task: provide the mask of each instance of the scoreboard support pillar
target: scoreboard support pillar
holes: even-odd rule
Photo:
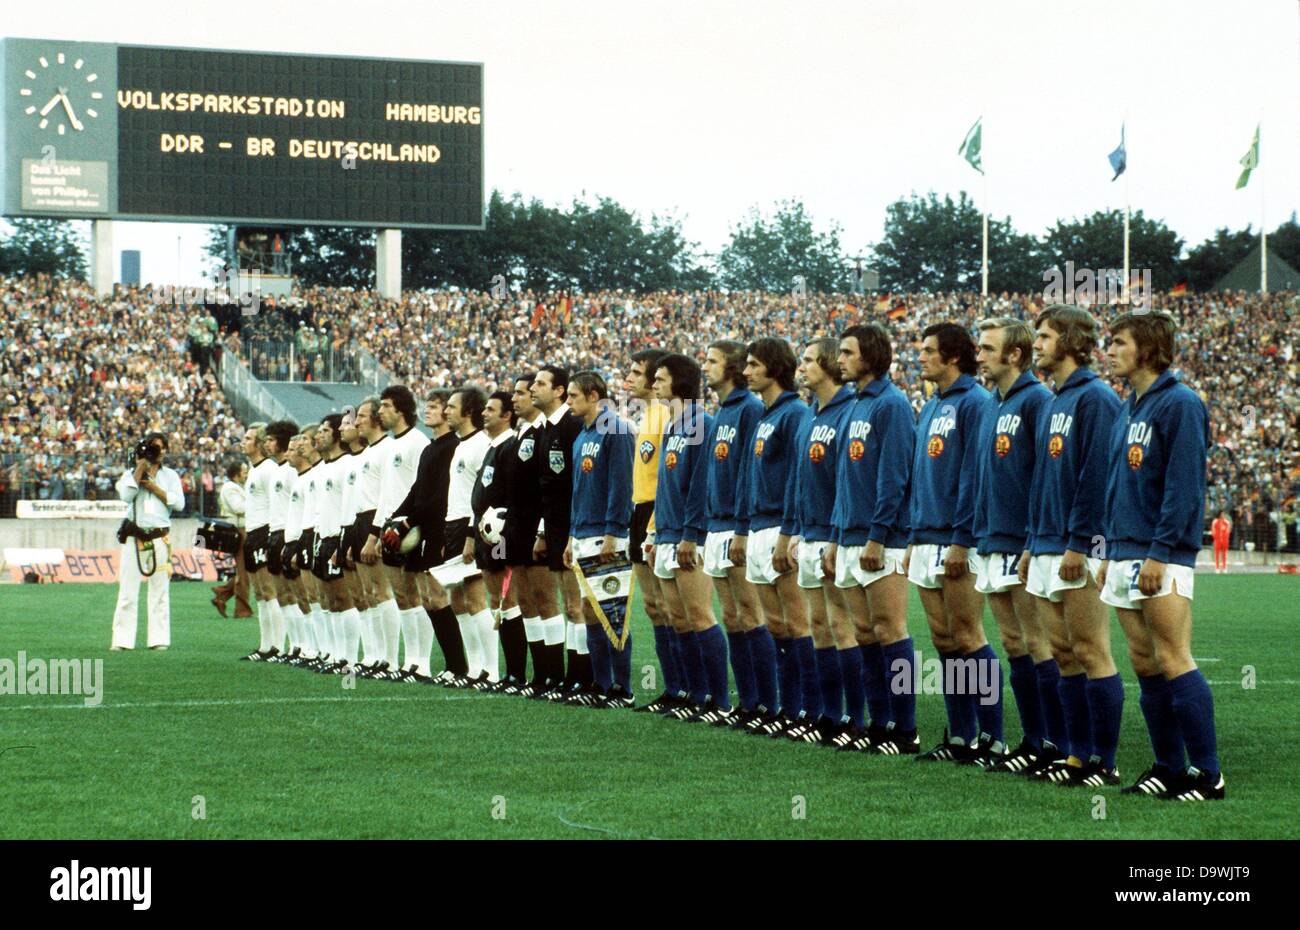
[[[377,231],[376,246],[376,287],[381,297],[388,299],[400,299],[401,291],[401,229],[381,229]]]
[[[113,266],[113,220],[95,218],[92,222],[92,265],[91,274],[94,291],[97,296],[107,296],[112,294],[114,281]]]

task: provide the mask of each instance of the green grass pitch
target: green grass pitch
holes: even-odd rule
[[[1117,790],[1065,789],[972,770],[779,742],[624,712],[564,708],[512,698],[363,680],[347,691],[342,679],[285,667],[236,662],[256,641],[256,622],[218,619],[204,584],[179,583],[172,586],[173,648],[166,652],[107,653],[115,589],[104,585],[0,586],[0,658],[103,658],[103,704],[87,708],[80,697],[0,694],[0,838],[602,838],[1295,838],[1300,800],[1288,771],[1290,750],[1300,743],[1300,673],[1295,608],[1300,579],[1267,575],[1199,577],[1194,651],[1212,684],[1229,798],[1221,804],[1180,805],[1120,797]],[[1149,748],[1121,635],[1112,619],[1115,654],[1128,683],[1119,766],[1127,782],[1149,762]],[[941,734],[942,697],[919,697],[919,726],[926,748]],[[654,663],[648,621],[636,611],[634,670]],[[914,592],[910,628],[924,655],[932,653]],[[1018,721],[1007,693],[1008,738],[1019,741]],[[1244,666],[1254,667],[1254,688],[1242,687]]]

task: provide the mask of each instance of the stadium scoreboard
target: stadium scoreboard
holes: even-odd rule
[[[321,56],[7,38],[0,43],[4,93],[0,133],[4,216],[215,222],[242,224],[322,224],[406,228],[483,228],[483,67],[475,63]]]

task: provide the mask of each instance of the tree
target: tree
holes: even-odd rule
[[[1226,228],[1219,228],[1213,237],[1190,250],[1183,264],[1186,280],[1190,288],[1197,291],[1210,290],[1258,245],[1259,236],[1248,227],[1244,230],[1230,231]]]
[[[933,191],[922,197],[914,193],[887,206],[884,235],[873,251],[882,289],[914,292],[979,291],[981,287],[982,233],[983,214],[963,190],[955,202],[949,194],[940,199]],[[1035,237],[1015,231],[1009,219],[989,218],[989,292],[1013,291],[1022,292],[1041,289],[1043,265]]]
[[[309,226],[300,228],[288,237],[284,250],[290,259],[292,272],[298,283],[309,286],[330,286],[369,289],[375,287],[375,230],[370,228],[353,227]],[[227,240],[230,225],[211,226],[205,251],[213,260],[214,268],[224,268],[228,263]]]
[[[1047,264],[1064,270],[1066,262],[1072,262],[1076,269],[1123,269],[1123,232],[1124,214],[1122,210],[1097,211],[1081,220],[1058,221],[1047,233],[1042,242]],[[1168,289],[1180,281],[1182,268],[1180,262],[1184,241],[1161,221],[1149,219],[1139,210],[1130,217],[1130,269],[1135,270],[1151,269],[1153,287],[1158,290]]]
[[[1268,237],[1268,248],[1294,268],[1300,269],[1300,223],[1297,223],[1297,214],[1293,212],[1289,220],[1270,233]]]
[[[808,290],[827,292],[847,292],[850,282],[850,268],[840,245],[840,228],[833,223],[827,232],[818,232],[801,202],[790,200],[777,203],[771,218],[752,208],[745,220],[732,229],[730,240],[719,255],[717,261],[719,283],[724,287],[743,290],[790,291],[800,280]]]
[[[45,219],[16,218],[9,221],[14,228],[14,232],[0,242],[0,273],[10,275],[28,275],[40,273],[80,280],[87,280],[87,262],[84,238],[73,226],[72,221]]]

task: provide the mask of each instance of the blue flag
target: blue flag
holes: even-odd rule
[[[1124,124],[1121,125],[1121,140],[1119,146],[1113,151],[1108,156],[1110,164],[1115,173],[1111,181],[1116,180],[1126,169],[1126,160],[1125,133]]]

